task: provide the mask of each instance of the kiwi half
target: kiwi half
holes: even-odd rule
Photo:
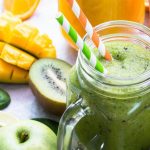
[[[43,107],[48,111],[53,113],[57,115],[61,115],[64,111],[66,107],[66,79],[68,75],[71,65],[61,60],[57,59],[54,59],[44,58],[35,62],[31,67],[29,73],[29,85],[30,85],[33,92]]]

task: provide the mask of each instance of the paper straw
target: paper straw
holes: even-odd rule
[[[107,71],[101,63],[97,58],[86,44],[78,34],[74,28],[73,28],[65,17],[62,13],[58,13],[58,16],[57,14],[56,18],[59,23],[71,38],[74,42],[82,51],[84,55],[89,61],[92,66],[98,71],[104,74],[108,73],[107,72]]]
[[[76,1],[77,0],[67,0],[75,15],[78,19],[87,33],[90,37],[95,45],[98,49],[101,55],[107,60],[111,61],[112,59],[112,57],[110,53],[105,49],[105,45],[104,44],[97,33],[96,32],[93,28],[91,24],[86,16],[83,12],[82,9],[81,9]]]

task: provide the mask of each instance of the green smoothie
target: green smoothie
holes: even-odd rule
[[[124,86],[124,85],[117,86],[105,84],[105,86],[102,80],[101,86],[94,86],[95,82],[89,78],[85,76],[78,65],[71,70],[70,75],[67,81],[68,91],[67,96],[67,100],[68,104],[75,102],[79,98],[83,98],[82,107],[88,107],[90,111],[87,116],[81,119],[76,126],[73,135],[72,147],[75,148],[91,150],[149,150],[150,146],[150,84],[144,85],[139,84],[133,85],[132,84]],[[113,61],[109,62],[100,57],[99,58],[108,71],[108,75],[125,80],[136,77],[140,78],[143,74],[150,71],[150,50],[140,46],[132,42],[122,41],[112,41],[105,43],[106,48],[109,50],[113,57]],[[147,83],[145,80],[145,84]]]
[[[112,55],[113,59],[113,61],[109,62],[101,58],[101,61],[108,71],[108,75],[109,75],[122,78],[128,78],[143,74],[145,72],[150,70],[150,50],[146,50],[140,46],[137,45],[130,42],[119,41],[115,41],[113,42],[109,42],[105,44],[107,49],[109,50]]]

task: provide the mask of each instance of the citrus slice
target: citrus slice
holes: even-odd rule
[[[0,111],[0,127],[2,127],[8,125],[12,125],[10,124],[15,123],[19,120],[18,119],[8,113],[5,113]]]
[[[32,16],[36,9],[40,1],[41,0],[18,0],[20,1],[16,0],[4,0],[4,9],[8,11],[10,11],[15,15],[16,15],[22,20],[28,19],[28,18]]]

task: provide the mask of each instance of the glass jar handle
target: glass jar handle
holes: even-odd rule
[[[81,98],[75,103],[70,105],[64,113],[60,121],[59,129],[58,134],[58,142],[57,146],[58,150],[67,150],[71,149],[70,146],[71,139],[73,132],[73,130],[78,122],[87,114],[88,110],[88,108],[83,108],[82,105],[82,98]]]

